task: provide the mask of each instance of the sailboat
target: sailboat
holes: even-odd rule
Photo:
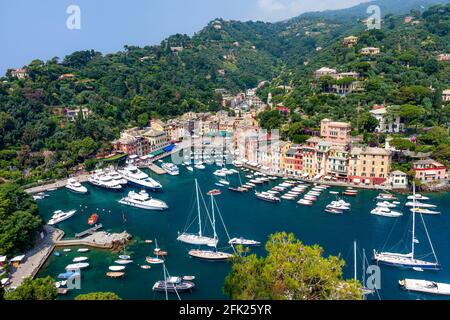
[[[431,247],[435,262],[431,262],[418,259],[415,256],[415,247],[418,242],[415,235],[416,231],[416,211],[414,210],[412,212],[413,219],[412,228],[412,249],[411,253],[407,254],[394,253],[384,252],[379,253],[374,250],[374,259],[376,262],[397,267],[417,269],[430,270],[439,270],[441,269],[433,246],[424,220],[422,215],[420,215]],[[415,199],[415,183],[413,189],[414,199]],[[415,205],[416,200],[413,201],[413,207],[416,208]]]
[[[199,230],[198,234],[193,234],[184,232],[178,235],[177,240],[184,243],[194,245],[206,245],[211,247],[215,247],[219,240],[215,237],[211,238],[203,235],[202,232],[202,222],[200,204],[200,197],[201,191],[196,178],[195,182],[196,192],[196,199],[198,219],[198,226]]]
[[[217,239],[217,241],[214,246],[214,250],[206,250],[196,249],[189,251],[189,255],[192,257],[201,259],[205,260],[216,261],[220,261],[232,259],[233,255],[228,253],[222,252],[217,251],[217,245],[218,239],[216,228],[215,213],[215,209],[214,209],[216,204],[214,200],[214,196],[211,194],[212,220],[212,224],[214,235],[214,239]]]
[[[363,262],[362,269],[363,273],[362,282],[362,291],[363,299],[366,299],[366,296],[375,293],[375,291],[366,287],[366,259],[365,250],[363,250]],[[354,245],[354,278],[356,282],[358,280],[357,271],[357,243],[355,240]]]

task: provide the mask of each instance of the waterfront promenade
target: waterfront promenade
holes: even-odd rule
[[[25,254],[25,258],[18,268],[12,270],[10,277],[10,281],[9,288],[13,288],[17,287],[21,285],[24,279],[29,278],[29,277],[34,278],[40,269],[52,253],[55,247],[55,243],[62,239],[64,235],[64,231],[48,226],[44,226],[44,238],[40,240],[36,247],[31,250]]]
[[[62,188],[66,186],[68,178],[67,179],[63,179],[55,181],[55,182],[44,184],[34,187],[26,189],[25,190],[26,193],[31,194],[35,194],[37,193],[49,191],[49,190]],[[84,174],[75,176],[74,177],[81,183],[87,182],[89,178],[89,174]]]

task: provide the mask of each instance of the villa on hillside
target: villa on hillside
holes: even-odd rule
[[[360,50],[360,53],[364,55],[377,55],[381,53],[380,48],[374,47],[365,47]]]
[[[348,36],[350,37],[345,37],[343,40],[343,46],[346,48],[351,48],[357,44],[359,39],[355,36]]]
[[[388,116],[388,111],[389,107],[380,106],[376,105],[378,106],[373,106],[370,112],[373,117],[377,119],[379,124],[375,130],[375,132],[380,133],[391,133],[389,134],[404,132],[404,125],[401,121],[400,115],[396,115],[391,117]]]

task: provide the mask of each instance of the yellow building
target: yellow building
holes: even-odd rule
[[[349,181],[358,184],[360,183],[369,185],[371,184],[380,185],[385,183],[388,179],[390,174],[391,160],[391,152],[388,150],[380,148],[362,147],[355,147],[350,151],[349,170]]]

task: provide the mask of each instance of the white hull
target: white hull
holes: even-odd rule
[[[212,247],[216,246],[218,242],[218,239],[192,234],[185,234],[185,233],[178,236],[177,240],[184,243],[192,245],[203,245],[207,246]]]
[[[228,260],[232,258],[233,256],[234,255],[222,252],[211,251],[199,250],[191,250],[188,254],[192,257],[197,258],[205,260],[218,261]]]
[[[168,209],[168,207],[165,203],[161,202],[158,200],[151,200],[147,203],[146,204],[135,202],[135,201],[125,198],[121,200],[118,203],[129,206],[146,210],[150,210],[161,211]],[[154,204],[153,205],[150,203],[154,202]]]
[[[80,194],[86,194],[88,192],[87,188],[83,186],[81,187],[77,187],[69,186],[69,185],[65,187],[72,192]]]
[[[54,218],[51,219],[48,223],[48,225],[52,226],[62,222],[74,216],[76,212],[76,210],[74,210],[64,213],[62,213],[60,217]]]
[[[440,283],[430,281],[422,280],[417,280],[407,279],[399,282],[401,287],[407,291],[411,291],[431,294],[438,295],[450,295],[450,284]]]
[[[377,253],[375,252],[374,256],[374,260],[378,262],[393,266],[407,268],[418,268],[432,270],[439,270],[440,268],[439,264],[416,259],[410,254],[385,253]]]

